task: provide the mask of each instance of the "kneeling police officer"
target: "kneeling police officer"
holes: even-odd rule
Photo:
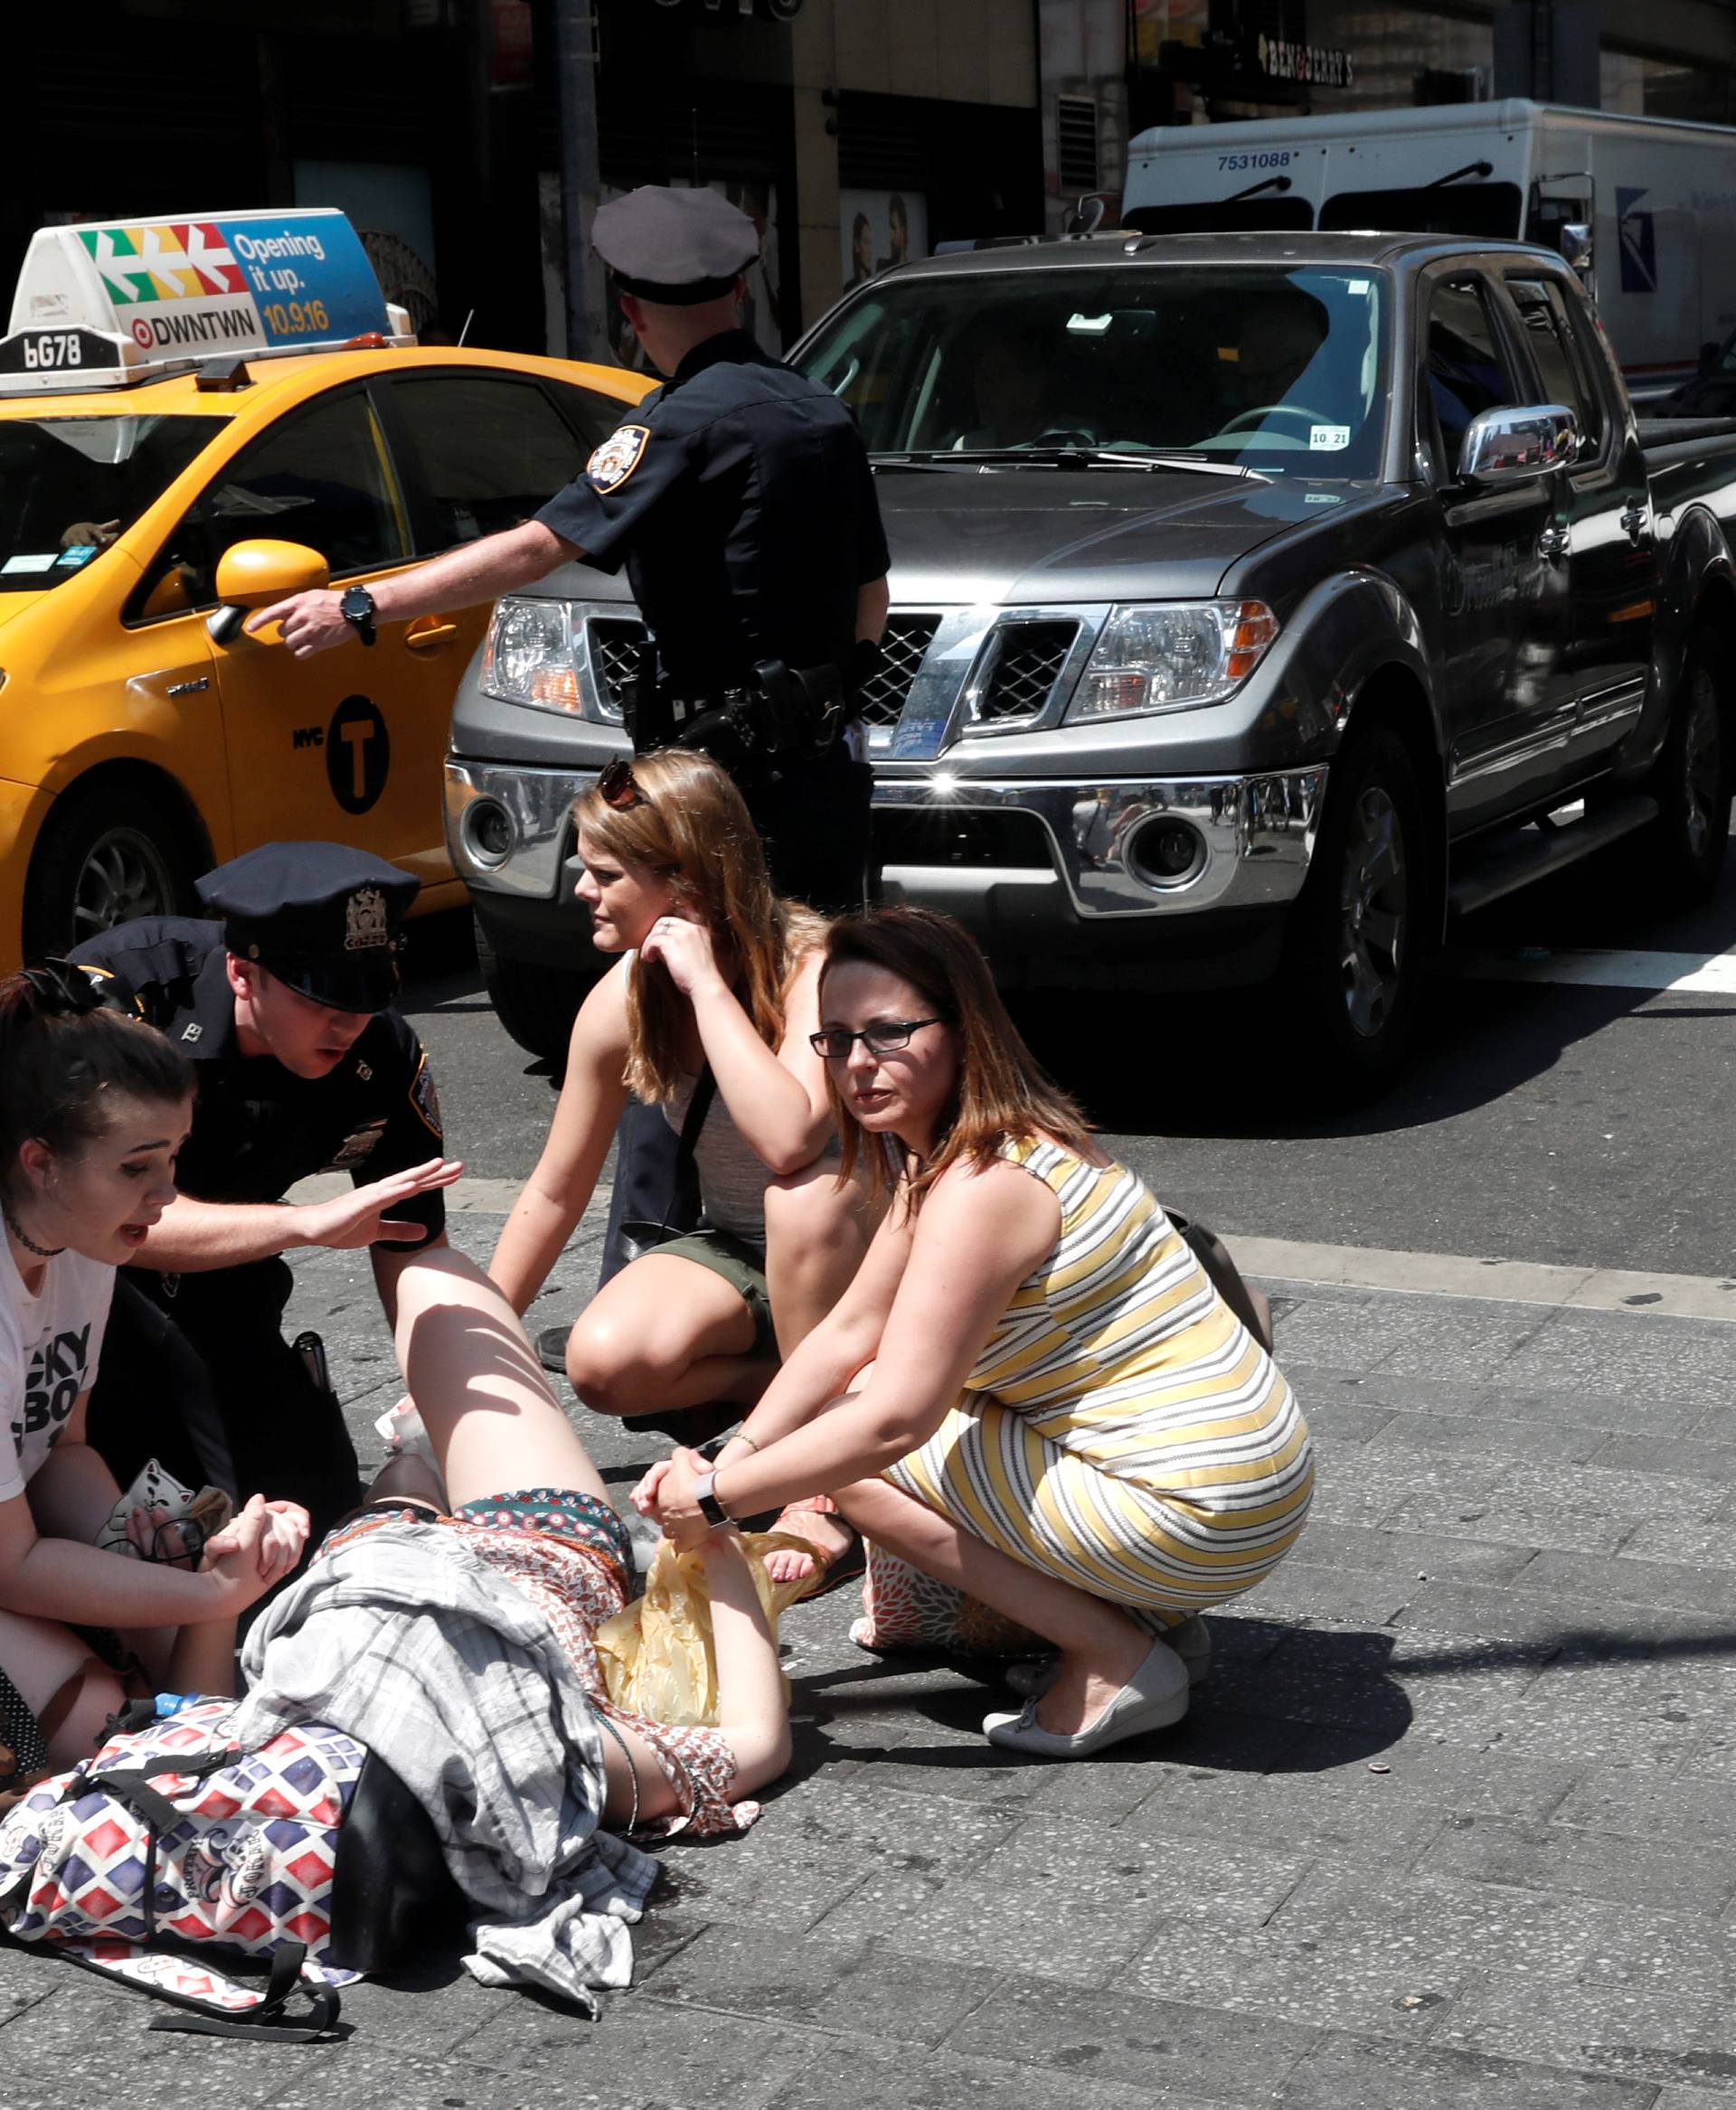
[[[356,1455],[314,1340],[306,1352],[286,1342],[281,1326],[294,1279],[282,1254],[296,1248],[367,1248],[384,1316],[393,1322],[397,1273],[408,1254],[445,1243],[443,1192],[462,1168],[447,1160],[433,1077],[416,1031],[393,1007],[401,925],[420,883],[379,858],[333,843],[267,844],[216,870],[198,883],[201,902],[221,921],[146,917],[78,947],[73,958],[109,998],[159,1028],[191,1057],[199,1080],[192,1128],[176,1164],[177,1194],[120,1278],[91,1403],[89,1436],[124,1487],[151,1455],[191,1485],[271,1486],[308,1507],[313,1542],[360,1498]],[[321,1171],[348,1172],[354,1191],[330,1201],[291,1205],[281,1198],[297,1181]]]

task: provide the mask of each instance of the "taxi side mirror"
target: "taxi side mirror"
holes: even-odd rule
[[[214,641],[225,644],[239,628],[242,611],[260,608],[304,590],[326,589],[329,582],[329,564],[315,549],[293,542],[260,539],[240,542],[224,552],[216,568],[215,585],[220,608],[207,624]]]

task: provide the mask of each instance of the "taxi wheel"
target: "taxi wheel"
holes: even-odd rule
[[[534,966],[501,954],[494,946],[480,918],[474,918],[476,951],[487,994],[500,1023],[518,1046],[549,1063],[558,1072],[564,1068],[573,1021],[593,978],[571,971]]]
[[[24,909],[24,945],[27,956],[64,954],[120,923],[143,916],[181,914],[188,902],[190,872],[185,842],[146,806],[146,795],[137,789],[99,786],[59,797],[40,838],[27,882]]]

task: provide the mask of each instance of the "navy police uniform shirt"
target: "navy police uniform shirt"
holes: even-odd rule
[[[535,516],[599,569],[613,572],[623,565],[656,645],[663,679],[679,693],[699,697],[741,683],[759,659],[780,659],[795,669],[851,663],[858,589],[885,574],[890,561],[865,448],[852,412],[831,392],[765,353],[747,333],[729,329],[693,348],[669,381],[593,452],[584,472]]]
[[[431,1069],[415,1030],[392,1008],[375,1013],[337,1068],[319,1079],[298,1079],[269,1056],[244,1056],[236,1041],[233,994],[227,981],[223,928],[220,923],[177,918],[144,918],[121,926],[76,948],[75,960],[182,1049],[194,1065],[199,1085],[191,1133],[179,1155],[175,1176],[178,1188],[201,1201],[229,1203],[276,1201],[302,1177],[344,1170],[358,1186],[443,1154],[443,1132]],[[422,1239],[383,1245],[382,1250],[413,1251],[437,1239],[445,1226],[444,1193],[437,1190],[393,1206],[392,1215],[422,1226]]]

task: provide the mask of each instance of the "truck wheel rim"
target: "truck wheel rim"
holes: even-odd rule
[[[1344,997],[1350,1026],[1360,1038],[1374,1038],[1390,1023],[1402,977],[1407,933],[1408,875],[1401,824],[1396,807],[1383,787],[1373,784],[1361,794],[1353,811],[1342,871],[1340,964]]]
[[[74,941],[80,943],[137,916],[172,914],[175,907],[174,881],[161,851],[148,836],[127,827],[108,829],[90,846],[78,877],[73,901]]]
[[[1690,854],[1697,860],[1704,856],[1716,824],[1718,792],[1722,771],[1718,686],[1710,670],[1700,665],[1694,671],[1684,747],[1684,824]]]

